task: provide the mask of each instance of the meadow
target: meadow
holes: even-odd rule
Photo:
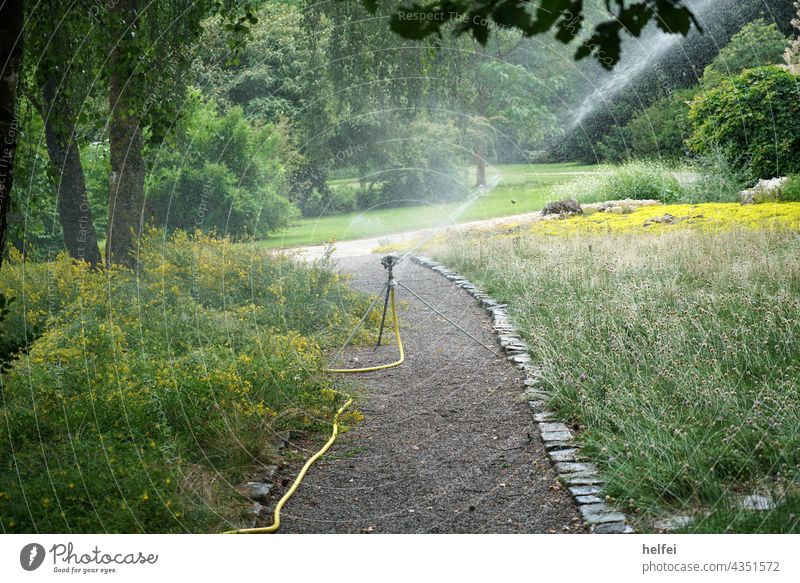
[[[168,238],[153,230],[142,243],[137,273],[121,267],[99,272],[62,254],[50,262],[31,262],[12,252],[3,268],[0,292],[11,300],[0,336],[4,346],[17,346],[0,379],[0,529],[4,532],[112,532],[117,533],[212,532],[249,525],[246,499],[237,491],[241,482],[258,479],[268,465],[283,463],[277,436],[287,431],[314,440],[318,432],[327,433],[341,398],[321,370],[327,363],[327,353],[339,347],[365,308],[367,299],[356,293],[323,262],[301,265],[252,246],[236,245],[227,240],[178,232]],[[343,417],[345,425],[358,421],[360,414],[352,410]]]
[[[552,186],[565,183],[579,176],[596,172],[600,167],[565,163],[561,164],[501,164],[487,168],[487,182],[498,180],[497,186],[467,205],[463,202],[373,209],[369,211],[299,219],[292,226],[259,243],[267,248],[287,248],[324,243],[334,239],[340,241],[373,237],[482,219],[507,216],[539,210],[554,198]],[[357,188],[357,181],[353,179],[339,179],[330,182],[332,188]],[[474,184],[474,167],[465,178],[467,184]]]
[[[642,209],[627,215],[599,214],[518,226],[514,233],[475,233],[451,236],[432,250],[434,255],[506,303],[531,348],[533,360],[544,365],[550,406],[576,429],[585,454],[602,468],[610,501],[631,515],[641,531],[658,530],[665,524],[690,520],[685,532],[800,532],[800,303],[800,202],[741,206],[737,204],[666,205]],[[667,213],[688,219],[678,224],[647,224],[647,220]],[[752,495],[771,507],[761,512],[745,509]]]

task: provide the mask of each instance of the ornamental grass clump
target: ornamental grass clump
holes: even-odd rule
[[[672,170],[661,162],[647,161],[633,161],[591,175],[583,176],[554,188],[554,200],[563,199],[575,199],[584,204],[629,198],[636,200],[658,200],[665,203],[676,202],[681,196],[681,187]]]
[[[585,454],[601,466],[611,500],[635,518],[638,527],[648,531],[662,515],[691,516],[689,531],[800,532],[800,360],[800,240],[795,227],[760,229],[737,225],[721,230],[660,228],[645,237],[643,230],[573,231],[569,237],[534,230],[518,236],[464,236],[439,247],[437,257],[506,304],[530,347],[533,362],[543,364],[545,388],[552,394],[548,404],[576,429]],[[757,513],[741,508],[741,497],[754,492],[767,492],[776,507]],[[592,217],[552,221],[553,225],[587,223]],[[647,211],[669,213],[670,206]]]

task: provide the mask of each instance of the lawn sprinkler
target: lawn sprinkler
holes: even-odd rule
[[[397,283],[393,275],[393,267],[400,263],[401,258],[395,254],[388,254],[381,259],[381,263],[384,269],[388,270],[388,280],[385,286],[386,291],[385,294],[384,303],[377,342],[373,350],[376,350],[380,346],[385,325],[385,321],[390,298]]]
[[[396,254],[389,254],[381,258],[381,264],[387,272],[388,277],[382,288],[342,347],[337,356],[342,356],[344,351],[368,317],[377,303],[382,297],[383,301],[383,307],[378,336],[373,352],[380,346],[385,328],[387,315],[391,306],[391,322],[397,342],[399,354],[399,359],[392,363],[371,367],[352,369],[326,369],[327,372],[340,373],[362,373],[383,370],[401,365],[405,359],[404,350],[401,338],[395,303],[395,290],[400,287],[437,315],[467,336],[497,356],[501,356],[497,351],[485,344],[439,310],[402,282],[396,279],[393,271],[396,266],[401,263],[405,256],[400,256]]]

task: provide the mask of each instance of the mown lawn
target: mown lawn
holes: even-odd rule
[[[431,253],[506,302],[531,348],[533,360],[544,364],[551,408],[577,429],[586,454],[600,465],[607,483],[606,493],[636,520],[640,530],[658,529],[658,520],[675,515],[692,516],[687,532],[800,532],[800,266],[800,202],[774,205],[690,205],[644,209],[627,216],[588,216],[522,227],[512,235],[455,235]],[[743,509],[744,497],[757,493],[772,498],[776,508],[763,512]],[[646,215],[665,215],[687,218],[675,225],[658,224],[645,227]]]
[[[488,168],[487,179],[491,181],[496,175],[500,180],[499,185],[487,194],[477,198],[469,206],[461,202],[445,204],[398,208],[383,208],[362,212],[302,219],[288,229],[261,243],[268,248],[288,248],[327,242],[334,238],[339,241],[381,236],[449,224],[512,215],[540,210],[551,198],[551,186],[574,179],[579,174],[596,171],[598,167],[582,166],[571,164],[550,164],[530,165],[519,164],[515,165],[500,165]],[[340,187],[356,184],[354,180],[343,179],[331,182]],[[469,183],[474,183],[474,168],[469,175]]]

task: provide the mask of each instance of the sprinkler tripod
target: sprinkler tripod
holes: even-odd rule
[[[326,372],[346,374],[366,373],[395,367],[401,365],[405,358],[404,349],[400,335],[399,322],[397,316],[395,300],[395,289],[399,282],[394,278],[393,269],[401,260],[398,256],[391,254],[381,258],[381,263],[388,272],[387,282],[382,286],[380,295],[376,296],[353,331],[338,352],[337,358],[342,355],[344,351],[366,320],[379,300],[383,297],[384,304],[378,340],[373,350],[376,350],[381,343],[388,309],[391,304],[391,311],[393,330],[398,343],[399,360],[388,364],[371,367],[352,369],[326,369]]]
[[[373,352],[381,345],[388,309],[391,303],[391,312],[394,331],[397,339],[400,356],[399,360],[389,364],[380,366],[356,369],[328,369],[327,372],[344,373],[363,373],[386,369],[398,366],[404,362],[404,350],[399,331],[399,324],[396,312],[395,299],[395,290],[398,286],[405,290],[429,309],[464,334],[497,356],[502,358],[501,354],[481,341],[443,313],[403,283],[395,278],[393,269],[402,261],[402,257],[395,254],[390,254],[381,258],[381,264],[388,272],[388,279],[381,289],[380,293],[373,301],[351,334],[345,342],[337,355],[341,356],[352,339],[364,323],[378,301],[383,297],[384,302],[378,337]]]
[[[381,263],[386,270],[388,270],[388,280],[385,286],[386,291],[378,338],[373,351],[376,350],[380,346],[384,329],[386,316],[391,293],[397,284],[397,282],[393,275],[393,267],[400,262],[400,258],[394,254],[390,254],[385,256],[381,259]]]

